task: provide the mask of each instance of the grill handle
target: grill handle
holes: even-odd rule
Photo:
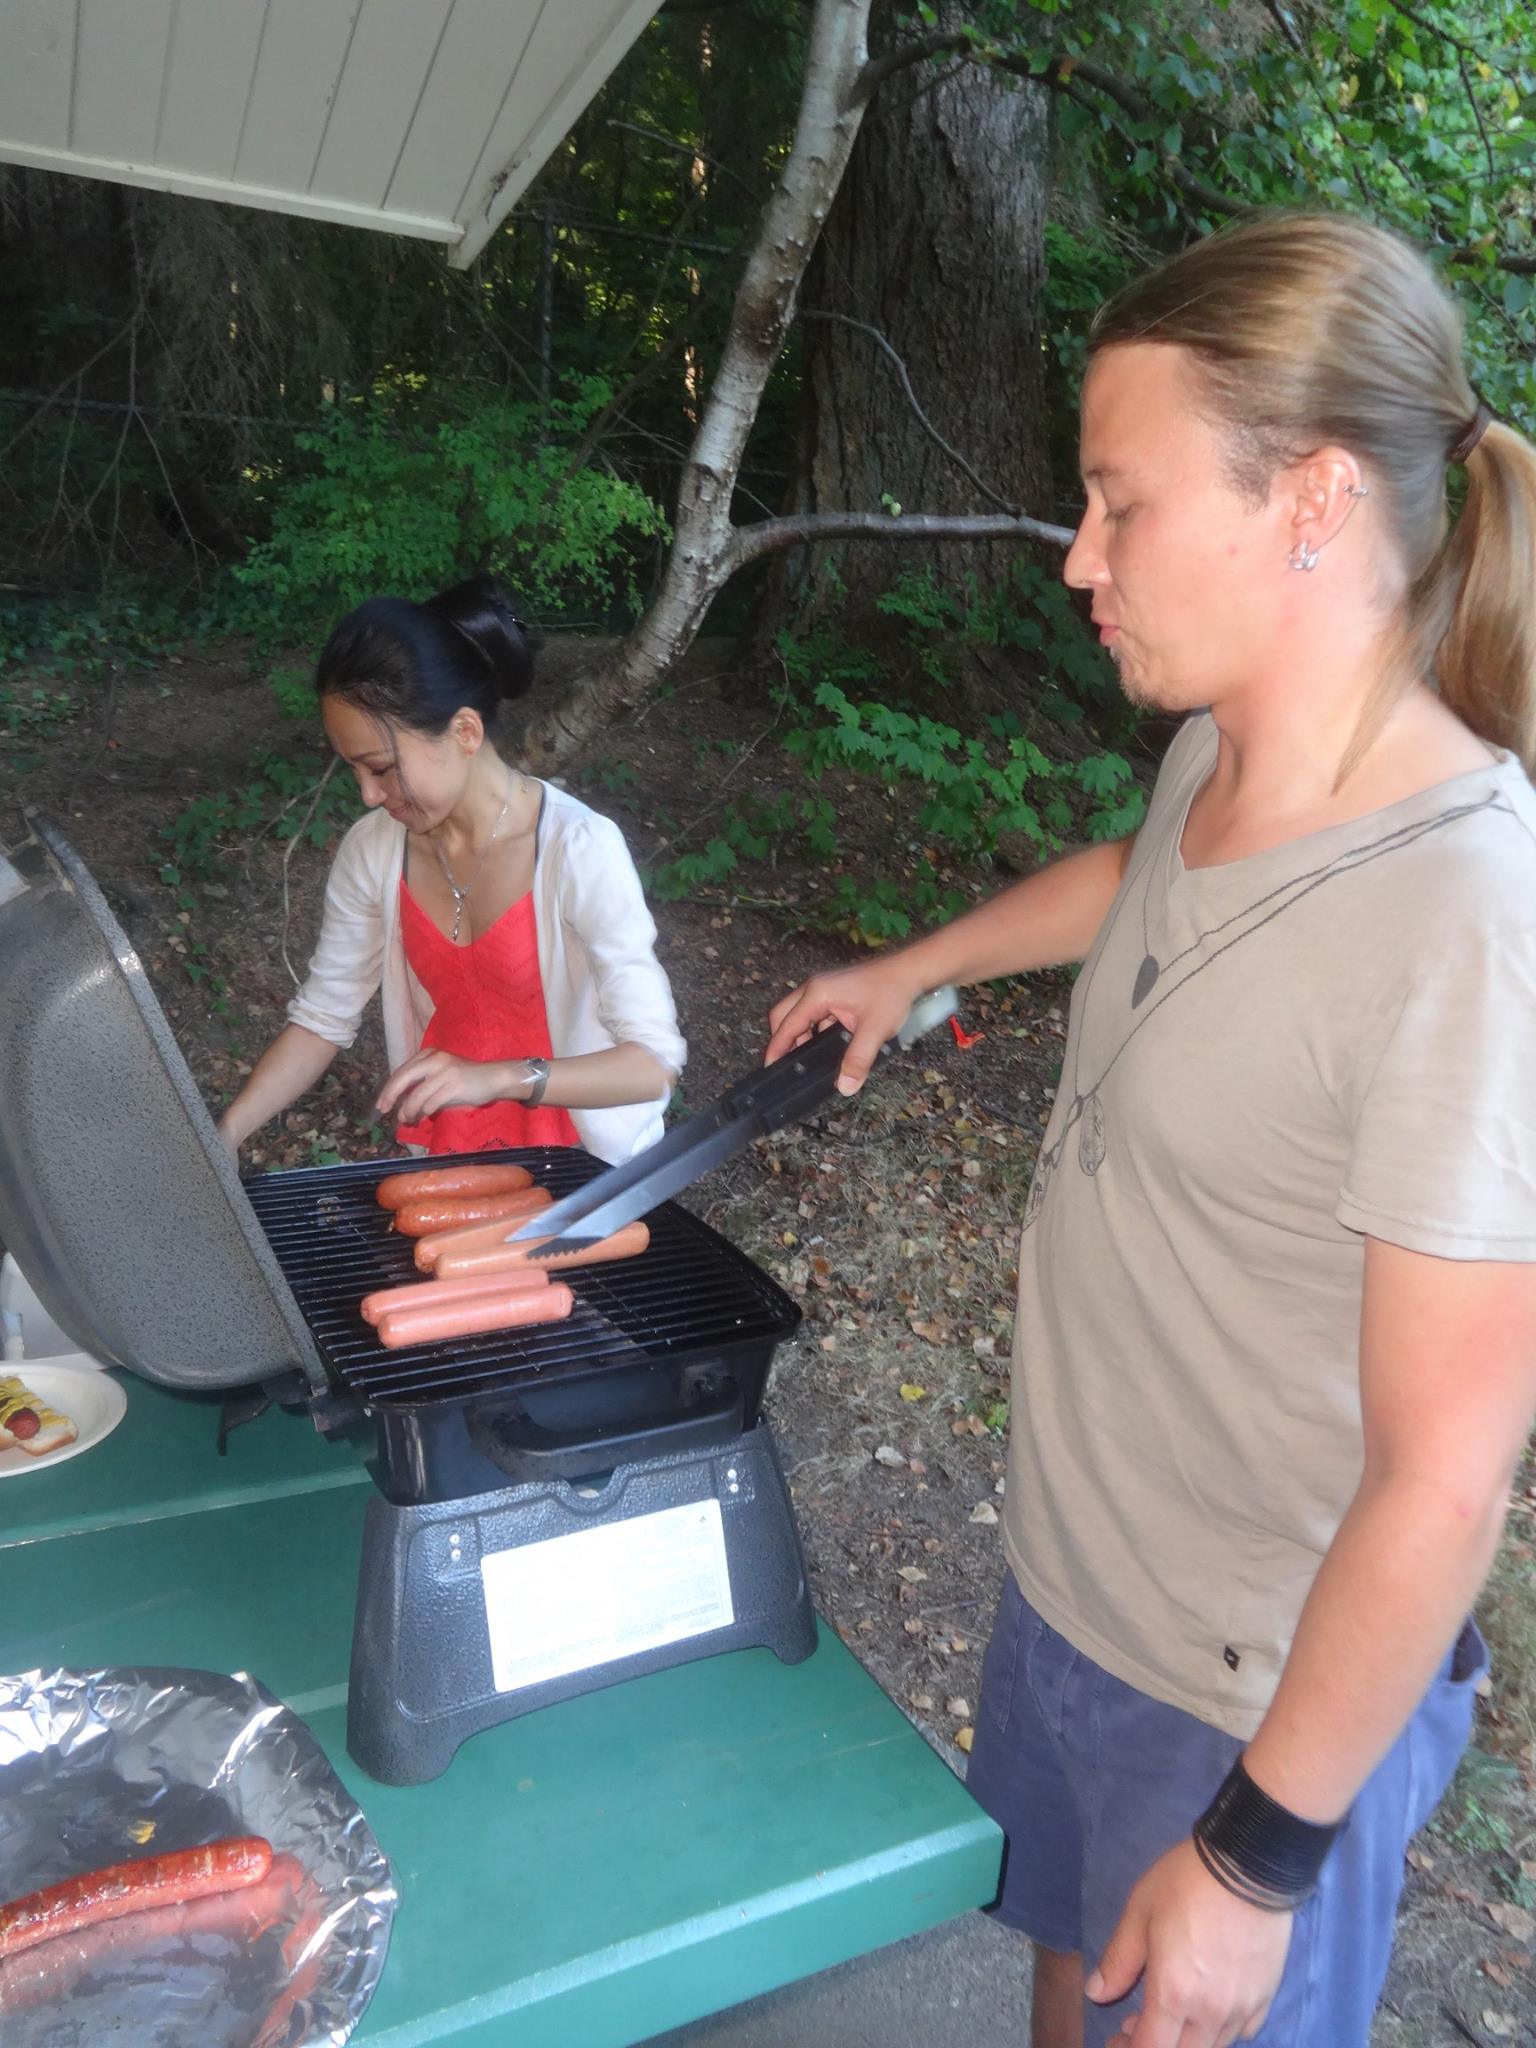
[[[552,1430],[534,1420],[516,1395],[504,1394],[467,1411],[467,1431],[476,1449],[515,1483],[551,1478],[580,1479],[641,1458],[716,1448],[742,1433],[745,1421],[745,1395],[742,1385],[731,1375],[708,1406],[671,1419],[620,1423],[607,1427],[588,1425],[569,1432]]]

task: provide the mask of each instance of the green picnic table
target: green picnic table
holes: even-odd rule
[[[790,1668],[762,1649],[707,1658],[540,1710],[468,1740],[444,1775],[426,1786],[386,1787],[367,1777],[345,1753],[345,1702],[359,1542],[370,1479],[352,1450],[320,1441],[305,1417],[275,1410],[231,1432],[226,1456],[215,1453],[219,1403],[124,1376],[129,1411],[112,1435],[79,1457],[0,1483],[0,1671],[164,1664],[253,1674],[307,1722],[363,1810],[392,1863],[400,1895],[386,1972],[354,2040],[382,2048],[449,2042],[480,2048],[622,2048],[949,1919],[995,1896],[1001,1834],[829,1629],[809,1660]]]

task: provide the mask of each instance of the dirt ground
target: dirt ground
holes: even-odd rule
[[[967,996],[964,1045],[944,1031],[880,1074],[864,1095],[776,1138],[694,1190],[691,1204],[773,1271],[805,1307],[803,1329],[777,1358],[770,1395],[821,1610],[950,1764],[961,1769],[1001,1567],[998,1525],[1017,1218],[1060,1066],[1069,982],[1039,977]],[[162,833],[199,798],[252,787],[257,753],[323,765],[313,732],[280,716],[265,676],[236,648],[203,658],[189,649],[179,663],[72,692],[75,714],[39,743],[0,751],[0,841],[20,833],[23,803],[54,817],[103,885],[142,955],[205,1098],[217,1111],[280,1023],[292,982],[281,958],[287,885],[287,952],[301,973],[314,937],[329,848],[300,843],[288,859],[270,826],[285,797],[269,789],[261,824],[209,850],[218,866],[198,881],[162,879],[173,850]],[[1536,2043],[1536,1602],[1530,1593],[1536,1482],[1521,1477],[1499,1577],[1483,1606],[1501,1655],[1471,1761],[1436,1826],[1413,1850],[1396,1957],[1374,2048]],[[704,643],[670,693],[611,734],[568,781],[577,794],[619,820],[642,864],[698,846],[725,804],[794,787],[799,772],[777,748],[773,713],[739,699],[726,673],[728,649]],[[814,929],[808,911],[825,877],[764,862],[707,899],[657,906],[661,945],[691,1046],[683,1106],[701,1106],[759,1058],[768,1003],[816,967],[847,955],[849,941]],[[247,1150],[254,1169],[390,1151],[369,1107],[383,1068],[373,1025],[317,1091]],[[868,786],[832,785],[843,843],[877,857],[920,855],[911,823]],[[543,663],[550,687],[591,654],[581,642],[557,642]]]

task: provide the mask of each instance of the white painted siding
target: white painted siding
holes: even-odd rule
[[[654,13],[660,0],[0,0],[0,159],[443,241],[456,265],[471,261]]]

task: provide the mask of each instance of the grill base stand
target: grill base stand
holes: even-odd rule
[[[396,1505],[377,1495],[367,1504],[348,1693],[347,1748],[371,1777],[396,1786],[426,1782],[444,1772],[462,1742],[475,1733],[568,1698],[687,1661],[739,1649],[766,1646],[787,1664],[802,1661],[816,1646],[816,1628],[793,1511],[771,1433],[763,1422],[708,1453],[676,1453],[618,1466],[601,1489],[546,1479],[448,1503]],[[733,1620],[655,1647],[505,1690],[497,1688],[481,1559],[669,1510],[718,1501]]]

